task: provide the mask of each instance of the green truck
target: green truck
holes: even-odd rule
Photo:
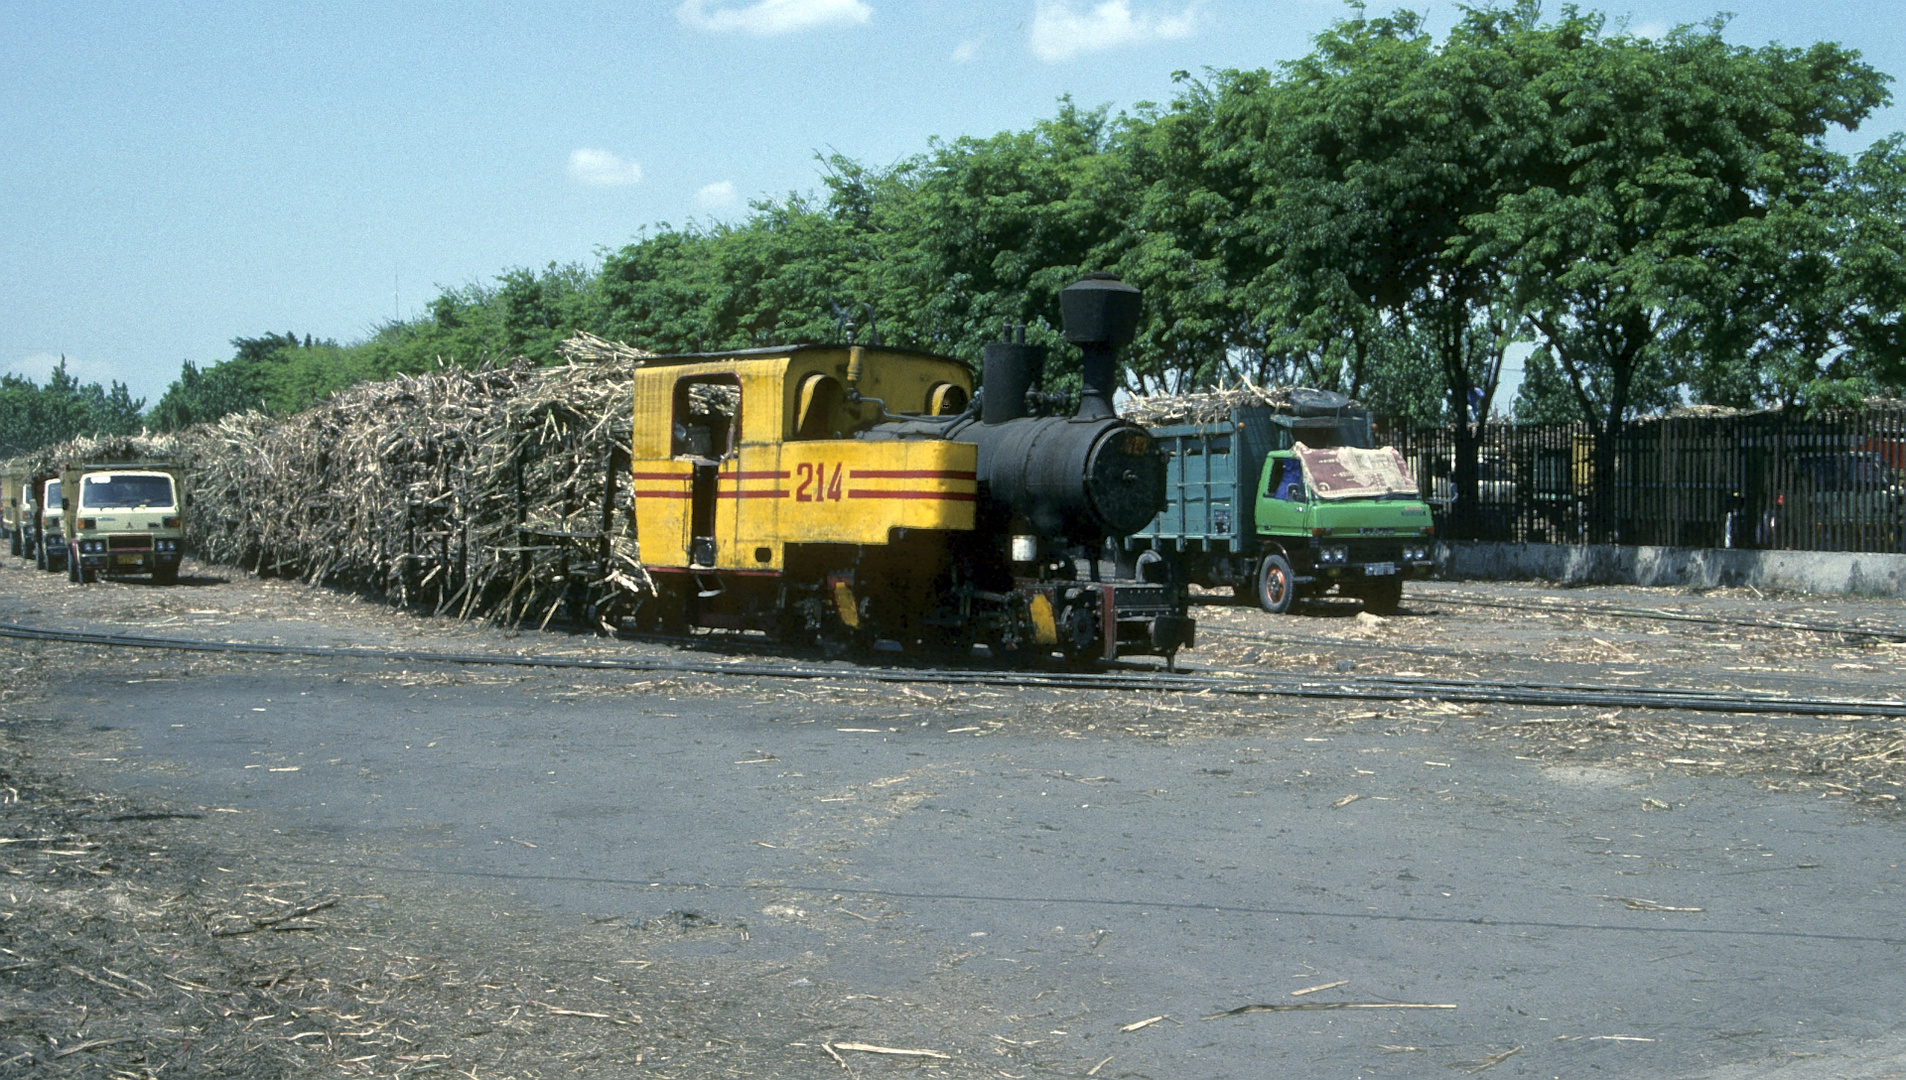
[[[1238,598],[1252,597],[1266,612],[1285,613],[1298,598],[1330,592],[1362,600],[1366,610],[1382,614],[1398,609],[1404,580],[1429,576],[1433,566],[1433,529],[1430,511],[1403,456],[1394,447],[1371,447],[1371,414],[1340,394],[1297,388],[1277,404],[1234,404],[1195,422],[1158,424],[1148,429],[1169,456],[1167,506],[1144,531],[1125,540],[1124,554],[1141,576],[1166,575],[1180,583],[1232,587]]]

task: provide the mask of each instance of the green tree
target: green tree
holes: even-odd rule
[[[1514,421],[1524,424],[1551,424],[1578,423],[1586,419],[1570,386],[1548,347],[1538,347],[1525,359],[1522,380],[1512,407]]]
[[[1639,408],[1669,400],[1706,343],[1723,350],[1738,342],[1713,333],[1740,280],[1724,256],[1744,221],[1762,217],[1810,173],[1832,166],[1821,144],[1829,126],[1853,127],[1886,99],[1883,77],[1840,46],[1746,49],[1726,44],[1719,20],[1653,41],[1602,33],[1602,19],[1567,8],[1561,22],[1519,37],[1541,109],[1530,112],[1530,135],[1541,140],[1539,153],[1528,156],[1527,185],[1475,218],[1476,255],[1506,266],[1514,302],[1538,328],[1583,411],[1598,427],[1596,466],[1601,475],[1612,475],[1615,440],[1625,419]],[[1610,535],[1612,504],[1605,500],[1594,512],[1598,532]]]
[[[1268,353],[1309,354],[1366,397],[1374,359],[1393,364],[1416,349],[1435,362],[1434,378],[1411,383],[1417,394],[1441,392],[1444,408],[1417,405],[1402,411],[1418,416],[1440,412],[1456,423],[1458,513],[1476,505],[1478,426],[1490,411],[1506,349],[1526,334],[1520,311],[1501,302],[1508,290],[1502,261],[1480,247],[1471,222],[1526,185],[1540,102],[1527,92],[1531,75],[1517,42],[1540,29],[1534,3],[1504,9],[1469,10],[1442,43],[1435,42],[1414,12],[1344,20],[1319,36],[1313,53],[1285,66],[1279,78],[1230,72],[1221,78],[1217,143],[1210,155],[1219,182],[1237,191],[1228,202],[1243,209],[1232,273]]]
[[[0,376],[0,455],[14,456],[82,435],[130,434],[140,430],[144,400],[132,398],[126,386],[114,380],[108,388],[97,383],[83,384],[67,370],[65,357],[61,358],[42,387],[29,378],[12,375]]]

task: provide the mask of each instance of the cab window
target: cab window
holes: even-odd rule
[[[1280,467],[1272,473],[1266,494],[1274,498],[1296,502],[1306,501],[1307,497],[1304,487],[1300,463],[1293,457],[1280,460]]]
[[[672,414],[672,456],[717,460],[733,454],[737,444],[740,403],[739,379],[731,374],[683,378],[676,383]]]
[[[838,437],[838,430],[834,421],[843,396],[840,380],[826,374],[814,373],[806,376],[800,382],[795,404],[794,438],[800,440],[830,439]]]

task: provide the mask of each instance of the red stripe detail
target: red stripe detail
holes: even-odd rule
[[[792,473],[785,471],[740,471],[736,472],[720,472],[721,479],[746,480],[779,479],[789,479]]]
[[[850,470],[850,477],[855,478],[907,479],[943,479],[973,481],[977,478],[974,471],[925,470]]]
[[[632,497],[642,497],[686,500],[690,498],[690,492],[686,490],[664,489],[651,489],[647,490],[631,490]]]
[[[976,501],[976,493],[921,491],[916,490],[908,491],[851,489],[847,492],[848,498],[863,499],[920,499],[969,502]]]
[[[783,498],[790,494],[786,490],[778,489],[750,489],[748,490],[734,490],[718,491],[718,497],[724,499]]]
[[[672,480],[687,481],[691,479],[691,473],[685,472],[636,472],[630,474],[631,479],[639,481],[648,480]]]

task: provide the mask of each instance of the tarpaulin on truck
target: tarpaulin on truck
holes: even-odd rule
[[[1333,501],[1391,496],[1420,497],[1417,484],[1402,454],[1394,447],[1363,449],[1347,447],[1312,448],[1299,441],[1293,448],[1300,462],[1306,484],[1312,496],[1320,500]]]

